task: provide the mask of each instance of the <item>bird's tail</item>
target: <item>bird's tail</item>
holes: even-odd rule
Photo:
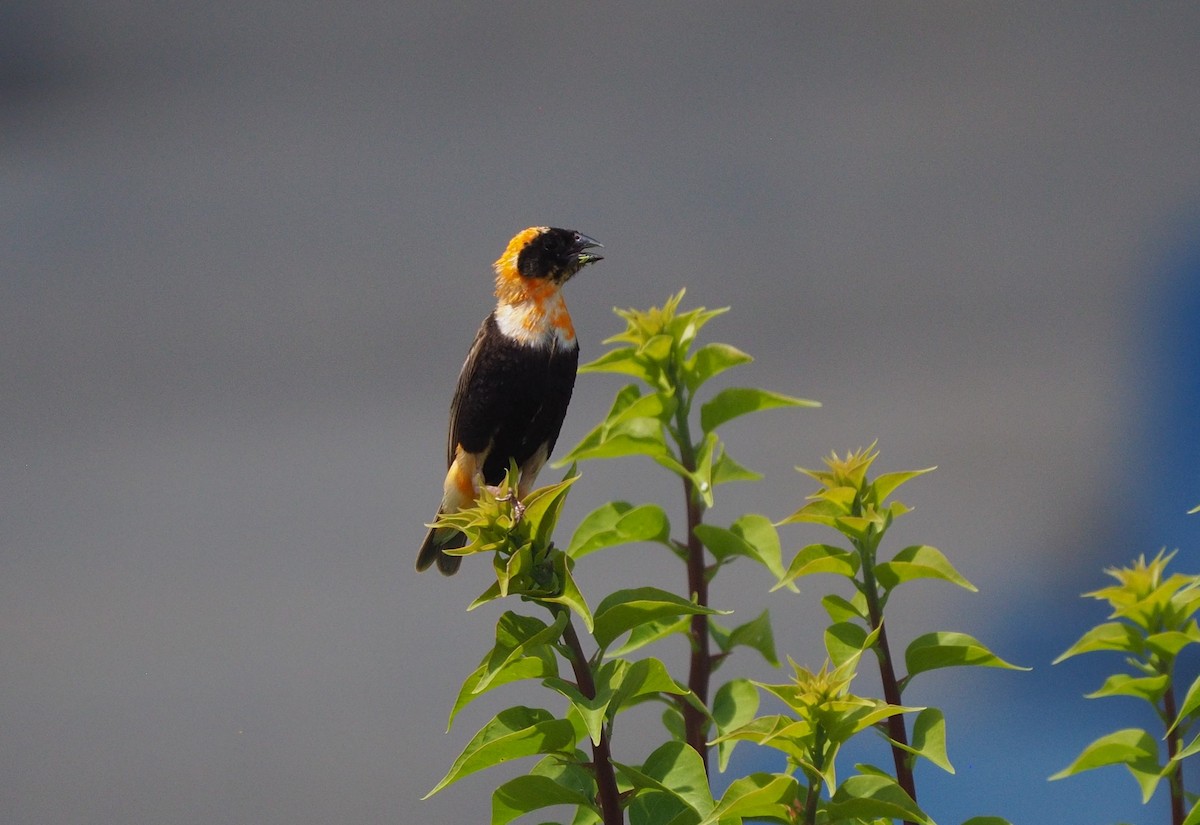
[[[452,575],[458,571],[462,557],[445,553],[443,550],[456,548],[464,546],[466,539],[465,535],[459,531],[444,526],[430,529],[420,549],[416,564],[417,571],[424,571],[436,562],[439,571],[445,575]]]

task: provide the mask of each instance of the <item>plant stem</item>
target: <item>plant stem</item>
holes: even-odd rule
[[[593,743],[593,763],[598,792],[597,796],[601,808],[604,825],[623,825],[624,820],[611,756],[608,725],[603,725],[598,743]],[[563,639],[571,653],[570,660],[578,686],[582,694],[590,699],[595,698],[596,692],[592,671],[570,617],[563,631]]]
[[[1171,807],[1172,825],[1182,825],[1185,819],[1185,802],[1183,770],[1181,762],[1176,762],[1168,775],[1168,779],[1171,797]],[[1174,723],[1178,714],[1173,682],[1168,674],[1167,688],[1163,698],[1164,723],[1168,728]],[[1167,732],[1167,751],[1169,760],[1175,758],[1180,749],[1183,738],[1177,725],[1175,729]]]
[[[703,520],[704,504],[690,477],[684,477],[687,521],[687,570],[688,592],[700,606],[708,606],[708,583],[704,548],[694,530]],[[712,660],[709,641],[709,623],[707,615],[697,614],[690,621],[690,655],[688,687],[702,705],[708,706],[708,690],[712,672]],[[683,703],[682,710],[687,743],[699,754],[708,774],[707,717],[689,703]],[[689,474],[696,470],[696,456],[690,433],[688,418],[689,405],[681,399],[676,409],[676,428],[674,433],[680,453],[680,463]]]
[[[813,764],[819,769],[814,772],[804,771],[809,781],[809,786],[804,809],[804,825],[816,825],[821,790],[823,778],[820,772],[825,769],[825,760],[824,755],[826,740],[824,728],[819,726],[815,732],[816,736],[814,746],[810,752]]]
[[[690,480],[685,482],[685,491],[687,495],[688,551],[687,570],[689,594],[693,594],[698,604],[706,607],[708,603],[708,587],[704,550],[694,531],[702,520],[703,504],[698,500]],[[692,617],[690,625],[691,650],[688,686],[701,704],[708,706],[708,691],[712,668],[712,660],[709,643],[708,615],[698,614]],[[689,704],[683,704],[683,712],[687,742],[701,755],[707,774],[708,768],[707,719],[698,709]]]
[[[875,555],[873,547],[859,547],[862,564],[863,582],[871,629],[879,631],[874,647],[879,664],[884,698],[889,704],[899,706],[902,699],[889,647],[874,569]],[[917,802],[915,783],[908,752],[894,743],[892,751],[897,783],[913,801]],[[887,717],[886,724],[889,738],[901,745],[908,745],[905,722],[900,713]]]
[[[818,779],[809,786],[806,798],[803,822],[807,825],[816,825],[816,819],[820,795],[820,785]]]

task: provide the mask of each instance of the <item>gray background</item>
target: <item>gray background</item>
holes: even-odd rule
[[[1133,705],[1083,701],[1109,664],[1048,663],[1104,612],[1076,596],[1103,584],[1100,569],[1165,543],[1155,522],[1124,509],[1148,406],[1144,356],[1164,261],[1200,227],[1200,15],[1194,5],[1044,4],[451,4],[119,3],[75,5],[51,2],[0,4],[0,447],[0,816],[8,823],[486,822],[490,789],[505,771],[480,775],[420,804],[475,728],[506,703],[553,701],[536,686],[484,698],[443,735],[455,687],[488,647],[496,609],[463,612],[489,575],[478,562],[453,579],[412,574],[415,549],[439,499],[446,409],[462,356],[490,303],[490,264],[518,228],[545,223],[581,229],[605,242],[607,259],[568,287],[585,359],[620,327],[611,306],[649,306],[687,285],[687,304],[734,307],[707,331],[758,357],[725,380],[820,399],[822,410],[774,412],[725,427],[731,452],[768,480],[721,491],[714,524],[751,510],[782,518],[812,489],[791,467],[880,439],[880,470],[940,465],[900,497],[919,508],[896,527],[896,540],[941,546],[982,592],[915,586],[894,603],[894,637],[940,628],[970,631],[1034,673],[946,671],[915,685],[908,700],[945,707],[957,777],[921,772],[922,803],[943,824],[990,812],[1021,822],[1081,823],[1163,815],[1162,799],[1143,812],[1133,783],[1115,771],[1046,784],[1095,735],[1145,720]],[[769,596],[766,574],[741,564],[719,578],[712,599],[748,618],[770,607],[781,653],[819,666],[822,580]],[[629,460],[583,465],[563,527],[609,498],[658,499],[681,521],[679,494],[655,464]],[[683,576],[663,553],[628,547],[586,561],[579,582],[594,605],[607,590],[647,583],[680,590]],[[621,381],[581,377],[559,452],[598,422]],[[617,759],[639,761],[655,740],[651,715],[617,730]],[[1173,483],[1172,514],[1200,501],[1195,472]],[[739,653],[721,674],[779,678],[749,653]],[[813,527],[785,530],[788,551],[829,537]],[[746,752],[734,771],[780,767]]]

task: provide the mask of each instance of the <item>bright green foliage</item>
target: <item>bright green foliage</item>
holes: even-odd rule
[[[581,522],[576,530],[566,551],[571,558],[578,559],[588,554],[607,547],[641,541],[652,541],[670,546],[669,541],[670,524],[665,512],[658,505],[648,504],[636,506],[619,501],[607,504],[596,510]]]
[[[593,615],[572,579],[573,556],[554,547],[551,538],[567,492],[577,477],[573,477],[534,491],[518,506],[507,477],[495,490],[483,489],[475,506],[441,519],[466,533],[466,546],[453,552],[464,556],[491,553],[496,581],[471,607],[510,595],[540,605],[549,612],[549,621],[509,611],[498,618],[494,645],[464,682],[451,711],[451,721],[469,702],[501,685],[534,678],[566,703],[561,713],[519,705],[500,712],[475,735],[430,795],[477,771],[523,757],[544,755],[531,773],[502,784],[492,796],[492,824],[501,825],[551,804],[576,806],[575,824],[622,821],[626,807],[630,823],[669,821],[643,817],[666,806],[680,823],[700,821],[714,807],[698,754],[680,742],[671,741],[639,766],[610,762],[608,741],[620,713],[650,700],[708,710],[653,657],[632,661],[614,656],[603,658],[606,649],[625,634],[643,634],[693,615],[719,612],[650,586],[618,591],[601,600]],[[577,557],[629,541],[664,541],[668,525],[660,507],[605,504],[583,520],[569,548]],[[774,652],[759,618],[732,631],[750,645]],[[584,621],[598,650],[586,658],[571,623],[572,612]],[[578,749],[582,746],[595,749],[590,758]],[[625,786],[619,797],[618,775]]]
[[[695,751],[681,741],[669,741],[650,754],[641,766],[633,766],[617,763],[618,774],[637,792],[637,797],[629,809],[630,825],[660,823],[695,823],[713,809],[714,804],[701,758]]]
[[[673,618],[684,615],[711,614],[720,612],[704,607],[653,587],[619,591],[609,596],[598,606],[594,633],[596,640],[602,649],[607,647],[620,636],[636,627],[667,618]]]
[[[778,750],[787,757],[788,773],[798,773],[802,781],[785,782],[792,776],[778,777],[771,781],[763,774],[730,788],[717,808],[719,812],[741,811],[755,805],[755,816],[772,816],[787,822],[838,822],[897,816],[916,822],[929,821],[916,804],[891,778],[877,773],[857,774],[839,785],[836,773],[836,756],[843,745],[855,735],[875,727],[888,718],[920,709],[897,706],[881,700],[854,695],[850,690],[858,662],[858,655],[832,668],[828,663],[816,673],[792,663],[793,679],[785,684],[754,684],[783,702],[790,713],[756,718],[722,733],[717,743],[748,741]],[[938,716],[923,726],[934,761],[946,764],[944,739],[936,724]],[[830,798],[822,801],[822,788],[829,790]]]
[[[521,757],[536,754],[556,754],[567,758],[574,753],[575,731],[569,721],[557,718],[547,710],[518,706],[500,712],[480,730],[464,749],[444,778],[427,794],[425,799],[452,783],[476,771]]]
[[[854,698],[833,706],[847,715],[835,725],[827,719],[819,726],[810,719],[811,712],[774,690],[791,707],[801,727],[778,720],[754,720],[742,730],[756,730],[777,747],[788,742],[789,756],[809,778],[804,821],[814,823],[818,806],[823,812],[821,821],[899,819],[914,823],[929,821],[916,803],[912,762],[919,756],[953,774],[946,748],[945,718],[937,708],[925,708],[915,718],[910,735],[901,714],[914,709],[903,706],[900,699],[914,676],[930,670],[956,666],[982,666],[1015,669],[974,638],[963,633],[933,632],[915,637],[906,648],[903,662],[908,674],[900,675],[885,632],[884,610],[890,598],[905,583],[916,580],[941,580],[973,592],[977,589],[959,573],[941,551],[925,544],[905,547],[887,559],[880,558],[881,543],[894,520],[909,512],[908,506],[890,497],[903,484],[931,470],[891,472],[872,478],[869,473],[879,453],[872,447],[826,458],[824,470],[799,470],[821,484],[805,504],[780,524],[809,523],[832,528],[845,544],[809,544],[797,552],[774,586],[795,590],[798,579],[817,574],[831,574],[847,580],[855,590],[851,599],[832,593],[821,599],[832,623],[825,629],[825,644],[833,669],[814,674],[797,669],[799,682],[817,686],[825,680],[845,691],[863,653],[872,651],[879,663],[884,700]],[[860,714],[881,731],[892,745],[895,777],[873,769],[838,786],[833,779],[834,759],[842,741],[867,727],[854,725]],[[822,785],[831,795],[827,802],[819,801]],[[844,702],[859,703],[851,714]],[[821,737],[804,741],[799,736],[815,737],[818,729]]]
[[[568,491],[579,476],[572,475],[560,482],[531,492],[519,506],[515,508],[516,484],[509,481],[517,476],[515,464],[495,490],[482,487],[475,506],[453,513],[440,515],[438,523],[456,527],[467,536],[466,546],[446,552],[456,555],[492,554],[497,581],[472,603],[471,609],[498,598],[513,595],[546,603],[562,604],[578,614],[591,630],[592,616],[571,575],[572,562],[567,555],[553,547],[551,537]]]
[[[901,682],[902,689],[915,674],[941,668],[963,666],[980,666],[1010,669],[1022,669],[999,658],[974,638],[966,634],[951,632],[935,632],[920,636],[910,643],[905,652],[905,661],[909,676]]]
[[[724,482],[755,480],[760,476],[733,461],[714,432],[718,426],[740,416],[777,407],[819,406],[814,402],[754,388],[727,388],[715,394],[700,409],[700,438],[691,437],[691,413],[696,393],[706,382],[730,368],[753,361],[749,355],[725,343],[707,343],[692,351],[701,328],[728,309],[709,310],[702,307],[681,312],[679,306],[685,293],[681,291],[667,300],[662,308],[615,310],[626,323],[626,330],[603,343],[617,346],[580,369],[580,373],[597,372],[617,373],[638,378],[642,385],[630,384],[619,391],[606,418],[559,462],[559,466],[586,459],[646,455],[692,484],[707,506],[712,506],[712,488]]]
[[[1166,736],[1166,755],[1161,754],[1159,740],[1143,729],[1123,729],[1092,741],[1072,764],[1050,778],[1059,779],[1088,770],[1111,765],[1124,765],[1139,785],[1144,803],[1152,797],[1161,779],[1167,778],[1172,798],[1173,820],[1191,822],[1200,821],[1200,804],[1192,808],[1185,821],[1182,816],[1185,798],[1181,761],[1200,751],[1200,737],[1190,739],[1200,720],[1200,678],[1193,681],[1178,707],[1175,663],[1181,650],[1200,641],[1196,615],[1200,607],[1200,575],[1166,574],[1166,568],[1175,555],[1160,551],[1149,563],[1143,554],[1129,567],[1109,569],[1105,571],[1117,583],[1084,595],[1108,603],[1112,610],[1107,621],[1088,630],[1076,643],[1055,660],[1056,664],[1079,654],[1110,650],[1123,653],[1130,672],[1113,673],[1089,698],[1119,695],[1139,698],[1152,706],[1162,722]]]
[[[801,786],[793,776],[781,774],[756,773],[737,779],[732,782],[713,811],[701,821],[700,825],[713,825],[730,821],[741,822],[743,818],[788,823],[797,822],[796,815],[800,798]]]
[[[702,516],[715,502],[715,489],[725,483],[757,480],[761,476],[730,457],[716,429],[745,415],[777,408],[817,406],[814,402],[757,388],[727,387],[701,400],[700,394],[710,380],[732,368],[753,361],[748,354],[728,344],[698,341],[701,329],[727,309],[681,308],[682,290],[657,308],[616,310],[626,329],[604,342],[613,348],[579,371],[621,374],[637,380],[618,390],[608,414],[559,463],[637,455],[648,457],[682,480],[687,508],[682,537],[670,539],[670,522],[660,507],[619,502],[599,509],[581,524],[567,550],[576,559],[616,541],[641,541],[664,545],[685,563],[688,584],[674,606],[660,594],[639,606],[634,627],[614,619],[624,613],[597,618],[596,639],[605,649],[628,630],[628,640],[614,653],[621,656],[672,635],[686,636],[692,651],[688,681],[701,697],[707,697],[711,676],[737,646],[754,649],[773,665],[779,663],[768,614],[730,628],[709,619],[707,587],[722,567],[746,557],[766,567],[776,579],[785,575],[776,527],[764,515],[744,514],[727,527],[705,524]],[[683,707],[683,721],[689,743],[704,755],[712,716],[708,708]],[[664,720],[670,727],[681,720],[669,713]],[[674,609],[695,602],[693,610]]]

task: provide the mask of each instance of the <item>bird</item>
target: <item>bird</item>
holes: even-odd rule
[[[536,225],[516,233],[494,265],[496,306],[481,324],[461,370],[451,403],[443,494],[438,513],[452,513],[474,504],[481,484],[496,487],[513,461],[519,469],[518,502],[528,493],[556,444],[572,394],[579,360],[579,347],[561,287],[584,267],[603,259],[592,251],[603,244],[575,230]],[[458,569],[462,558],[444,551],[464,546],[466,536],[451,526],[432,526],[421,546],[416,563],[417,572],[436,564],[441,573],[452,576]]]

